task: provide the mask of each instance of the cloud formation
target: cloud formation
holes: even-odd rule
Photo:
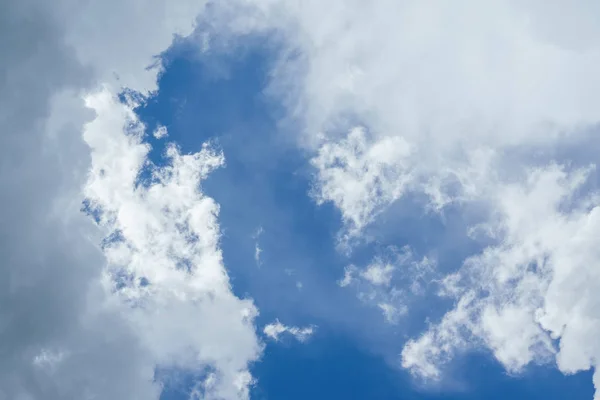
[[[408,342],[403,354],[404,366],[423,376],[436,376],[440,366],[457,352],[474,347],[486,347],[509,371],[517,371],[532,362],[554,362],[565,374],[597,367],[599,326],[595,239],[597,226],[595,157],[589,155],[589,148],[597,149],[596,136],[600,113],[600,79],[594,68],[600,60],[599,29],[590,16],[599,13],[598,4],[592,1],[556,2],[498,0],[485,3],[467,0],[443,4],[418,1],[331,1],[325,10],[319,1],[280,2],[273,0],[249,0],[240,19],[228,7],[221,13],[229,33],[273,32],[284,48],[273,71],[269,91],[287,107],[290,117],[305,129],[300,143],[314,153],[315,201],[333,203],[343,218],[342,242],[358,245],[364,228],[383,216],[388,206],[407,194],[420,195],[423,210],[432,210],[442,217],[449,206],[459,210],[467,221],[478,219],[468,230],[480,249],[451,269],[455,270],[440,285],[440,296],[453,300],[456,306],[419,338]],[[595,384],[600,386],[600,372],[594,375]]]
[[[445,315],[442,320],[419,338],[408,343],[403,353],[403,365],[426,377],[436,377],[440,372],[438,366],[447,361],[452,354],[476,345],[485,345],[510,372],[518,372],[530,362],[546,362],[554,358],[559,369],[568,374],[596,367],[597,348],[593,337],[597,331],[596,322],[600,316],[595,312],[597,299],[594,288],[599,283],[595,272],[598,255],[595,240],[598,223],[598,196],[594,193],[580,197],[577,193],[590,177],[590,169],[569,170],[557,164],[529,171],[525,182],[516,182],[496,187],[489,201],[494,202],[495,218],[480,228],[485,234],[500,240],[467,259],[458,271],[447,276],[441,286],[442,295],[452,299],[457,306]]]
[[[411,305],[417,298],[421,298],[426,292],[425,287],[435,276],[435,262],[427,257],[417,259],[409,247],[398,249],[393,247],[376,256],[364,268],[351,264],[344,269],[344,275],[338,282],[338,286],[352,288],[357,292],[357,296],[363,303],[377,307],[382,313],[385,319],[389,323],[395,324],[399,322],[401,317],[406,316]]]
[[[219,247],[218,204],[200,191],[201,182],[214,169],[223,165],[225,157],[207,144],[197,153],[182,156],[173,143],[166,148],[167,165],[159,168],[147,164],[149,146],[142,141],[146,129],[131,112],[131,106],[121,104],[107,89],[87,97],[87,105],[97,113],[96,119],[85,126],[84,139],[91,149],[92,163],[90,175],[84,191],[89,209],[96,215],[100,226],[108,232],[103,248],[108,262],[107,272],[110,286],[124,306],[128,320],[156,365],[199,370],[210,367],[210,389],[204,390],[202,398],[244,399],[248,397],[248,386],[252,381],[247,364],[257,359],[261,349],[254,331],[253,320],[258,313],[251,300],[240,300],[232,292]],[[147,181],[139,181],[144,167],[150,168],[151,175]]]
[[[402,364],[420,376],[437,377],[451,356],[474,347],[486,347],[509,371],[519,371],[531,362],[554,362],[565,374],[598,367],[599,333],[597,254],[598,218],[594,157],[583,156],[594,146],[600,112],[600,78],[595,70],[600,58],[597,2],[582,0],[574,3],[498,0],[484,3],[472,0],[441,4],[418,1],[330,1],[325,10],[319,1],[233,0],[213,7],[207,15],[216,31],[226,36],[271,32],[282,49],[268,89],[288,110],[288,117],[304,128],[299,142],[310,151],[315,174],[314,199],[336,205],[344,222],[341,240],[350,247],[359,244],[365,228],[383,216],[390,205],[409,193],[423,196],[422,208],[442,214],[454,205],[467,217],[474,206],[485,211],[469,232],[483,245],[442,280],[439,295],[456,304],[436,323],[404,347]],[[148,149],[140,140],[141,129],[129,107],[114,100],[122,86],[145,93],[156,89],[156,69],[146,69],[171,42],[173,33],[189,33],[204,4],[196,1],[113,1],[82,3],[75,0],[46,1],[4,1],[0,19],[3,79],[0,89],[2,217],[2,293],[3,355],[0,394],[8,398],[80,399],[88,392],[101,398],[156,399],[161,388],[152,380],[155,363],[208,369],[196,396],[244,398],[251,380],[246,367],[261,351],[251,323],[256,310],[250,301],[236,298],[231,292],[218,247],[217,205],[198,189],[201,179],[223,159],[209,147],[188,156],[169,146],[167,167],[153,171],[150,182],[139,181]],[[89,167],[92,171],[85,191],[100,221],[101,232],[78,212]],[[388,288],[388,275],[368,268],[355,273],[377,288]],[[384,314],[397,304],[377,302]],[[292,328],[274,324],[273,335]],[[209,330],[201,323],[208,318],[214,324]],[[594,383],[600,387],[600,373],[594,373]],[[97,244],[109,233],[101,250]]]
[[[140,187],[137,178],[146,166],[147,146],[140,142],[141,129],[129,106],[117,102],[115,97],[123,87],[143,93],[155,90],[158,68],[147,69],[170,44],[174,33],[187,34],[193,29],[195,17],[203,8],[203,2],[135,1],[82,2],[67,0],[53,2],[4,0],[0,17],[0,47],[2,54],[0,92],[0,165],[2,240],[0,315],[1,332],[0,399],[159,399],[161,386],[154,378],[157,365],[205,370],[206,377],[194,394],[206,398],[246,399],[251,378],[246,368],[261,350],[252,322],[257,311],[249,300],[237,299],[231,292],[218,245],[218,206],[199,191],[200,180],[222,161],[222,156],[207,147],[195,155],[180,155],[173,146],[168,149],[169,166],[153,170],[154,184]],[[99,216],[100,227],[81,211],[85,185],[89,209]]]

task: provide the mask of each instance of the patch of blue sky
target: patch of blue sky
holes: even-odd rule
[[[289,125],[282,130],[279,120],[282,110],[264,91],[276,48],[263,38],[249,38],[224,52],[217,50],[202,52],[182,39],[164,54],[165,70],[160,76],[159,91],[136,111],[148,128],[147,141],[152,145],[151,160],[158,165],[164,163],[163,153],[166,142],[175,142],[185,153],[197,151],[204,142],[213,141],[225,154],[226,166],[212,173],[203,184],[203,191],[219,202],[224,260],[237,295],[254,299],[261,313],[257,321],[259,328],[277,318],[289,325],[318,325],[318,332],[306,343],[269,343],[261,360],[252,367],[257,380],[251,399],[450,399],[590,399],[593,391],[588,373],[566,377],[549,367],[531,367],[520,377],[510,377],[486,354],[464,357],[450,364],[448,377],[440,387],[419,386],[397,367],[399,353],[407,334],[419,331],[425,323],[424,315],[441,315],[446,305],[428,301],[416,304],[412,317],[401,326],[386,324],[379,311],[360,302],[353,291],[337,285],[345,266],[352,262],[363,266],[376,254],[392,245],[399,246],[410,245],[420,257],[433,250],[444,258],[444,270],[456,269],[465,257],[482,245],[458,238],[467,236],[448,232],[464,232],[467,223],[450,209],[443,218],[423,211],[418,199],[407,198],[397,203],[367,231],[372,241],[360,246],[349,258],[336,251],[335,235],[342,225],[339,213],[330,205],[317,206],[309,196],[312,172],[306,155],[295,143]],[[168,381],[162,400],[186,399],[199,377],[176,371],[161,371],[160,377],[179,377]],[[160,125],[168,129],[168,138],[155,138],[151,134]],[[259,265],[255,259],[257,243],[261,250]]]

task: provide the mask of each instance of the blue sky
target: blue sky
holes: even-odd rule
[[[216,50],[200,54],[184,39],[163,54],[166,67],[159,80],[159,91],[135,111],[147,127],[147,140],[152,146],[151,161],[159,166],[162,162],[165,140],[152,138],[151,132],[159,125],[166,126],[171,140],[185,153],[198,151],[205,141],[214,141],[226,155],[226,166],[214,172],[203,184],[203,190],[220,204],[220,220],[225,264],[231,277],[234,291],[239,296],[253,298],[261,312],[256,322],[259,327],[279,318],[293,325],[316,324],[320,329],[306,344],[291,340],[268,344],[262,357],[251,369],[257,381],[251,392],[251,399],[414,399],[449,400],[525,398],[530,399],[589,399],[594,394],[589,373],[566,377],[550,367],[530,367],[520,374],[509,375],[486,353],[462,357],[452,365],[448,381],[439,386],[416,381],[398,366],[394,356],[401,351],[409,327],[388,327],[376,310],[361,303],[353,293],[337,284],[345,265],[372,257],[378,248],[391,244],[425,249],[433,244],[440,252],[449,232],[464,229],[462,221],[453,221],[452,213],[447,213],[443,221],[419,210],[408,201],[398,205],[398,215],[390,211],[389,221],[381,221],[377,227],[377,244],[364,244],[348,256],[335,250],[336,235],[342,223],[339,213],[329,204],[319,206],[308,196],[313,172],[303,153],[288,137],[298,132],[282,131],[278,119],[282,108],[264,93],[277,50],[260,38],[250,38],[226,52]],[[180,379],[168,384],[161,400],[187,399],[195,377],[175,370]],[[460,244],[447,252],[459,259],[475,245]],[[254,259],[257,242],[262,250],[259,263]],[[446,305],[433,303],[420,312],[436,313],[427,308]]]

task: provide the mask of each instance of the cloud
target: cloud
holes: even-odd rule
[[[252,237],[255,241],[254,252],[254,258],[257,266],[259,266],[262,264],[261,255],[263,251],[261,247],[260,246],[260,238],[264,231],[262,227],[259,227],[252,236]]]
[[[263,332],[265,335],[273,340],[277,341],[281,340],[278,338],[283,334],[291,334],[294,338],[300,342],[306,342],[314,333],[316,328],[312,326],[302,328],[293,326],[287,326],[283,324],[278,320],[273,323],[269,324],[264,327]]]
[[[584,156],[594,145],[600,114],[600,79],[594,68],[600,60],[599,29],[590,16],[599,12],[596,2],[584,1],[573,3],[499,0],[488,2],[465,0],[445,4],[416,1],[331,1],[325,13],[320,1],[282,2],[271,0],[248,0],[240,18],[228,7],[221,14],[231,35],[271,31],[284,49],[272,72],[269,90],[289,111],[288,118],[303,128],[299,143],[311,153],[315,179],[313,195],[318,203],[329,202],[338,208],[344,222],[341,244],[358,245],[365,228],[381,217],[392,203],[409,193],[422,200],[421,208],[439,213],[441,220],[449,206],[461,213],[475,242],[484,247],[465,259],[441,284],[440,293],[456,305],[426,333],[407,344],[402,357],[405,366],[424,376],[433,376],[457,351],[486,346],[509,371],[519,371],[529,363],[555,361],[562,372],[569,373],[597,367],[598,336],[596,253],[593,239],[597,236],[595,178]],[[348,286],[359,270],[348,273],[341,283]],[[598,372],[593,381],[600,386]]]
[[[442,286],[443,294],[454,300],[456,306],[420,337],[408,343],[403,352],[403,365],[424,376],[433,377],[440,374],[439,366],[444,364],[453,354],[473,347],[484,346],[490,349],[497,360],[512,372],[519,372],[530,363],[544,363],[554,359],[561,371],[569,374],[597,367],[598,349],[594,337],[600,316],[596,311],[597,297],[594,289],[599,282],[595,271],[598,260],[598,253],[594,238],[600,228],[598,221],[598,196],[594,193],[581,196],[576,195],[593,173],[590,169],[571,169],[558,165],[551,165],[530,170],[524,182],[500,185],[494,189],[495,219],[487,224],[484,231],[501,240],[467,259],[461,269],[445,278]],[[598,372],[594,373],[594,382],[598,381]]]
[[[64,44],[69,47],[80,62],[90,68],[94,72],[95,83],[115,83],[117,87],[125,87],[145,93],[156,89],[156,74],[162,66],[157,56],[171,45],[174,35],[186,36],[193,31],[197,16],[205,9],[206,1],[183,0],[175,3],[164,0],[153,0],[152,5],[140,0],[114,1],[81,3],[77,0],[61,0],[53,3],[47,14],[55,17],[56,22],[64,33]]]
[[[383,303],[383,302],[376,305],[381,309],[385,319],[388,323],[392,323],[392,324],[397,322],[399,317],[407,313],[406,307],[399,309],[395,306],[389,303]]]
[[[148,368],[146,357],[135,336],[119,315],[104,305],[105,298],[99,282],[103,261],[102,255],[93,243],[101,238],[86,216],[80,213],[80,186],[85,180],[90,156],[80,138],[79,128],[91,116],[76,93],[89,83],[89,74],[64,44],[61,30],[49,16],[45,6],[29,2],[3,2],[0,20],[0,46],[3,56],[0,72],[4,78],[0,83],[0,184],[3,188],[0,198],[0,220],[1,274],[0,319],[2,326],[0,350],[4,354],[0,363],[0,397],[11,399],[80,399],[87,390],[104,398],[157,398],[159,389],[152,381],[152,367]]]
[[[368,266],[367,269],[360,273],[362,277],[373,285],[378,286],[389,286],[395,268],[392,265],[388,264],[383,265],[379,263],[375,263]]]
[[[398,2],[384,1],[369,5],[356,1],[333,1],[330,13],[323,13],[319,2],[313,1],[283,5],[273,0],[242,1],[251,9],[236,19],[229,8],[222,15],[230,32],[241,33],[276,30],[286,47],[273,71],[269,93],[283,100],[293,118],[298,119],[304,128],[302,143],[315,150],[316,184],[315,196],[318,202],[330,201],[338,207],[347,224],[347,230],[355,235],[388,205],[407,192],[424,192],[441,205],[455,197],[450,187],[461,173],[470,167],[475,152],[492,150],[499,152],[533,147],[543,152],[565,140],[577,140],[585,129],[598,121],[600,82],[592,68],[600,55],[592,40],[575,34],[579,31],[599,35],[591,23],[583,31],[571,23],[563,24],[563,15],[581,19],[597,7],[590,2],[547,7],[541,2],[500,0],[483,5],[475,1],[465,0],[449,5],[436,5],[415,1]],[[459,188],[464,190],[473,183],[461,181]],[[548,27],[557,25],[562,27],[553,33]],[[571,37],[567,44],[562,38],[566,35]],[[577,40],[587,44],[578,47]]]
[[[411,179],[403,162],[410,154],[410,147],[401,137],[385,138],[374,144],[368,141],[364,128],[354,128],[343,140],[325,143],[319,148],[318,155],[311,160],[318,173],[317,183],[313,192],[318,204],[331,201],[342,211],[343,219],[349,226],[348,237],[342,239],[347,241],[360,232],[382,209],[386,205],[401,197]]]
[[[359,267],[353,264],[345,267],[343,276],[338,282],[339,287],[349,287],[356,291],[358,298],[366,304],[377,307],[382,313],[387,323],[397,324],[400,318],[408,313],[409,307],[417,298],[423,296],[427,291],[425,287],[435,278],[435,262],[426,257],[418,260],[409,247],[398,249],[393,246],[375,257],[364,267]]]
[[[161,125],[162,126],[159,126],[154,130],[153,135],[156,139],[162,139],[168,137],[168,131],[166,127]]]
[[[213,170],[223,165],[225,158],[206,143],[198,153],[182,155],[172,143],[166,149],[167,166],[162,167],[147,167],[148,145],[142,142],[145,128],[136,118],[129,106],[122,104],[107,90],[86,97],[87,105],[97,113],[96,119],[85,127],[84,139],[91,149],[92,167],[84,193],[90,210],[98,217],[99,225],[108,231],[103,253],[107,256],[110,285],[124,304],[133,308],[127,311],[129,321],[157,365],[193,369],[212,368],[210,390],[205,390],[203,398],[247,398],[250,379],[240,388],[236,383],[241,375],[249,377],[248,363],[255,360],[261,352],[252,321],[258,312],[251,301],[238,299],[232,292],[219,247],[218,205],[200,191],[201,182]],[[152,175],[148,182],[138,182],[143,167],[150,168]]]
[[[2,54],[0,93],[0,171],[1,269],[0,322],[1,326],[0,398],[16,399],[79,399],[90,396],[101,399],[158,399],[162,388],[153,380],[156,364],[211,369],[214,379],[204,397],[245,398],[251,378],[246,365],[261,352],[252,323],[256,310],[250,301],[238,299],[232,294],[218,248],[217,204],[197,190],[201,175],[217,165],[222,157],[207,148],[196,155],[181,155],[172,147],[169,154],[171,163],[164,169],[153,171],[163,179],[144,190],[135,179],[144,165],[146,148],[124,124],[133,116],[129,108],[114,101],[122,86],[145,93],[156,89],[156,69],[146,69],[171,42],[174,33],[189,33],[204,3],[155,1],[152,5],[134,0],[87,3],[65,0],[50,3],[34,1],[3,1],[0,19],[0,47]],[[88,196],[104,217],[99,228],[80,211],[89,169]],[[174,269],[174,258],[189,266],[189,271]],[[172,224],[164,224],[167,212],[173,217]],[[188,210],[176,213],[183,201]],[[112,233],[101,248],[103,235]],[[150,243],[163,247],[147,249]],[[184,239],[186,233],[197,237]],[[81,139],[85,128],[86,142]]]

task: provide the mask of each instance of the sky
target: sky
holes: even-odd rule
[[[0,400],[74,399],[209,400],[346,399],[452,400],[521,398],[599,400],[600,319],[599,180],[596,171],[600,109],[600,82],[594,68],[600,60],[600,33],[593,17],[600,9],[594,1],[557,2],[497,0],[444,2],[331,0],[326,7],[318,1],[232,0],[217,2],[194,0],[23,1],[1,0],[0,47],[3,51],[0,73],[0,203],[0,279]]]

